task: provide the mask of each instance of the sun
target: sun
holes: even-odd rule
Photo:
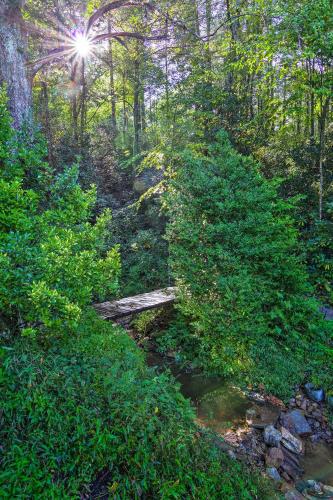
[[[82,33],[77,33],[74,38],[73,43],[75,52],[81,57],[84,58],[88,57],[92,50],[92,44],[90,40],[86,35]]]

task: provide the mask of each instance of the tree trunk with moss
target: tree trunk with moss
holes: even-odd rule
[[[14,127],[19,127],[25,119],[29,116],[29,112],[31,103],[31,92],[30,83],[28,79],[25,63],[25,45],[21,30],[21,8],[24,2],[23,0],[0,0],[0,84],[6,83],[9,100],[9,107],[14,123]]]

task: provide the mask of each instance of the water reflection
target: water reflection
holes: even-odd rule
[[[198,421],[216,431],[217,432],[222,432],[231,427],[244,425],[246,410],[253,405],[240,390],[220,378],[213,377],[208,378],[201,373],[186,372],[182,371],[178,365],[155,353],[149,353],[147,359],[149,366],[155,366],[163,368],[169,368],[177,380],[181,385],[181,390],[184,395],[191,399],[196,408]]]
[[[320,443],[314,444],[308,443],[306,450],[306,454],[302,461],[302,466],[305,472],[304,477],[306,479],[314,479],[328,485],[333,486],[333,447],[325,443]]]

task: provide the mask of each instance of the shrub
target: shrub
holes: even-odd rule
[[[283,362],[283,352],[292,350],[295,360],[304,365],[309,343],[326,341],[325,332],[327,327],[320,320],[317,303],[311,296],[313,292],[309,284],[306,269],[299,251],[298,235],[292,216],[296,200],[282,200],[277,193],[278,182],[266,180],[260,173],[258,166],[252,158],[242,156],[234,151],[225,133],[220,133],[215,144],[207,148],[197,147],[177,155],[171,160],[170,177],[170,188],[166,200],[171,220],[168,229],[172,269],[179,288],[181,312],[187,317],[198,340],[198,354],[202,365],[215,372],[225,375],[255,372],[261,342],[268,338],[280,353],[279,357]],[[280,391],[281,387],[267,376],[268,389]],[[291,389],[294,377],[284,395]]]
[[[326,211],[326,218],[321,221],[315,221],[308,232],[305,235],[307,239],[307,247],[310,273],[310,277],[316,289],[318,295],[328,304],[333,305],[333,202],[327,204]]]
[[[166,375],[159,376],[146,368],[143,355],[125,332],[97,319],[92,312],[83,318],[76,334],[60,340],[54,339],[49,346],[40,347],[40,339],[21,339],[1,350],[2,364],[0,383],[2,398],[2,409],[0,417],[0,498],[78,498],[80,494],[89,493],[91,484],[102,471],[109,471],[109,493],[116,499],[153,498],[226,498],[230,499],[273,498],[264,483],[236,462],[231,461],[215,446],[211,444],[209,436],[200,437],[193,422],[193,414],[189,404],[179,393],[177,384]]]
[[[12,329],[19,328],[27,335],[34,334],[38,330],[51,333],[68,332],[78,323],[83,307],[93,300],[115,292],[120,266],[117,248],[106,251],[104,243],[106,230],[110,215],[107,211],[98,218],[94,224],[90,222],[95,196],[95,188],[85,192],[77,184],[78,170],[76,166],[66,169],[58,175],[43,160],[46,152],[42,139],[37,136],[34,141],[16,135],[11,126],[6,104],[5,92],[1,89],[0,96],[0,311],[6,324]]]

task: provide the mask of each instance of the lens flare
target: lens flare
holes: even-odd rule
[[[88,37],[81,33],[79,33],[75,36],[74,41],[74,49],[77,54],[81,57],[84,58],[88,57],[91,52],[92,48],[92,44]]]

